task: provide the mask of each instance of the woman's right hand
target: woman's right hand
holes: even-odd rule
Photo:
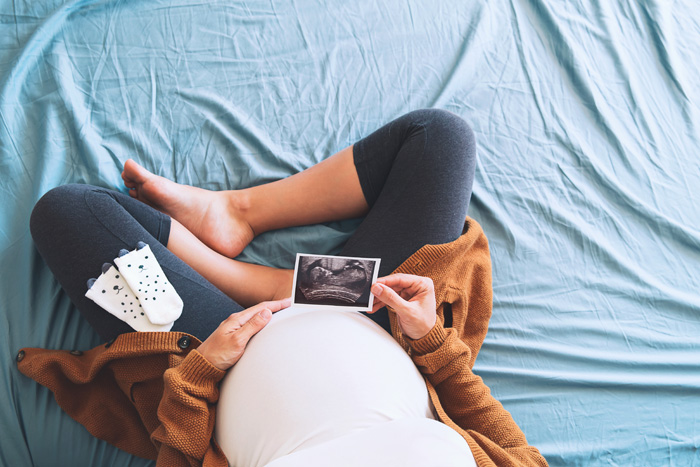
[[[228,370],[240,359],[250,338],[267,325],[273,313],[291,306],[291,297],[280,300],[264,302],[240,312],[232,314],[221,323],[218,327],[197,349],[199,353],[220,370]]]

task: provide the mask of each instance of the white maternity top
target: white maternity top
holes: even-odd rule
[[[215,436],[230,464],[239,467],[269,466],[275,467],[360,465],[364,467],[394,465],[410,466],[441,465],[476,465],[466,442],[458,433],[436,420],[424,380],[408,355],[388,333],[367,317],[357,312],[292,307],[274,314],[267,326],[251,339],[242,357],[222,381],[215,428]]]

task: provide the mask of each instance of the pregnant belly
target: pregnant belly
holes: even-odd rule
[[[229,372],[222,382],[215,431],[216,439],[232,465],[256,466],[265,464],[277,458],[387,421],[411,418],[434,418],[425,382],[410,358],[392,337],[367,317],[355,312],[300,308],[287,309],[275,314],[269,324],[250,341],[242,358]]]

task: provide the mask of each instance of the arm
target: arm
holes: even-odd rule
[[[471,356],[469,347],[459,339],[457,332],[453,329],[445,330],[439,322],[426,336],[418,340],[406,339],[412,350],[412,359],[420,371],[435,389],[441,404],[447,414],[471,439],[470,446],[477,460],[485,456],[498,466],[547,466],[546,462],[537,449],[528,444],[525,436],[513,419],[510,413],[491,395],[490,390],[479,376],[472,372],[469,364]]]
[[[151,439],[158,449],[157,466],[193,466],[207,465],[227,467],[227,459],[213,440],[213,433],[215,417],[215,408],[219,397],[218,384],[226,372],[215,367],[196,350],[192,350],[179,366],[167,370],[164,376],[164,393],[158,408],[158,418],[161,423],[151,435]]]
[[[271,314],[289,306],[291,300],[286,299],[270,302],[264,302],[239,313],[232,314],[195,350],[189,353],[181,364],[166,371],[164,375],[164,391],[157,413],[160,424],[151,435],[151,439],[158,449],[157,466],[177,467],[184,466],[227,467],[229,462],[213,438],[216,407],[219,396],[218,384],[229,369],[240,359],[250,338],[262,329],[271,320]]]
[[[546,462],[537,449],[528,445],[526,438],[511,416],[496,399],[491,396],[489,388],[471,370],[471,350],[459,337],[455,329],[446,330],[436,318],[436,306],[433,282],[428,278],[403,274],[396,274],[379,279],[372,290],[378,301],[374,306],[375,311],[386,304],[395,312],[404,338],[410,347],[413,361],[436,392],[440,403],[446,414],[467,441],[479,465],[518,466],[547,466]]]

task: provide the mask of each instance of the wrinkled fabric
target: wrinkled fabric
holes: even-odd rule
[[[432,107],[450,110],[468,120],[476,134],[478,160],[469,215],[478,220],[489,238],[493,263],[494,311],[488,335],[475,368],[551,465],[689,465],[699,462],[700,430],[694,420],[700,409],[700,165],[697,158],[700,117],[700,15],[692,2],[523,0],[407,2],[334,1],[257,2],[0,0],[0,352],[2,357],[0,465],[142,465],[147,464],[93,438],[59,409],[48,391],[18,374],[12,363],[20,346],[88,349],[100,341],[62,291],[32,245],[27,222],[34,203],[53,186],[76,182],[124,190],[119,174],[129,156],[170,179],[211,189],[241,188],[283,178],[316,163],[411,109]],[[246,249],[241,259],[290,268],[296,252],[336,253],[358,223],[353,220],[265,233]]]

